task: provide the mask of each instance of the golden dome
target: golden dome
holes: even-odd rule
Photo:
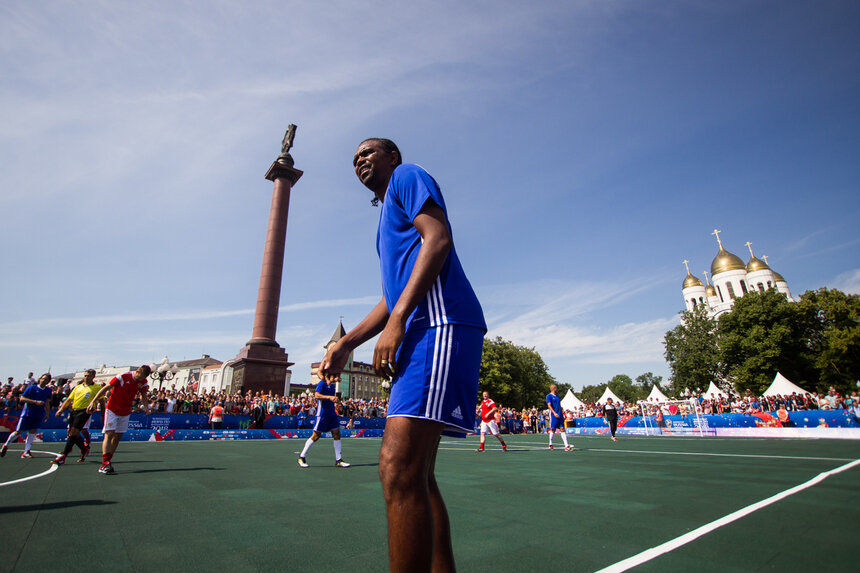
[[[763,270],[769,270],[768,265],[763,261],[759,259],[754,256],[752,256],[746,267],[747,272],[751,272]]]
[[[699,286],[699,287],[703,286],[701,281],[696,277],[689,273],[688,273],[683,283],[683,289],[691,287]]]
[[[783,282],[787,283],[787,281],[780,274],[775,271],[771,271],[773,272],[775,282]]]
[[[709,297],[716,297],[717,295],[716,290],[712,285],[708,284],[706,288],[706,295]]]
[[[727,251],[721,246],[717,255],[714,259],[711,266],[711,272],[712,276],[724,272],[732,270],[746,270],[746,266],[739,257]]]

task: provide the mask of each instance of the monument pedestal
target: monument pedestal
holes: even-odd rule
[[[270,391],[283,395],[286,384],[287,369],[294,364],[289,362],[287,351],[276,343],[268,342],[249,342],[239,352],[233,365],[233,388],[237,390],[242,387],[246,393],[250,391],[253,394],[259,391],[266,393]]]

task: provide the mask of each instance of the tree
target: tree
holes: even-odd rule
[[[481,392],[488,391],[496,403],[518,409],[543,404],[550,385],[556,380],[549,374],[547,366],[535,349],[518,346],[511,342],[498,337],[493,340],[485,339],[483,345],[483,354],[480,372],[479,387]]]
[[[753,291],[736,300],[732,310],[720,318],[718,343],[725,372],[741,394],[747,391],[757,394],[764,392],[771,383],[777,371],[801,385],[805,382],[809,385],[817,376],[814,366],[814,360],[809,342],[809,337],[813,321],[810,308],[792,303],[781,293],[773,288],[763,292]]]
[[[812,323],[809,335],[810,347],[815,356],[814,362],[818,372],[817,391],[824,391],[832,386],[841,392],[856,391],[856,382],[860,376],[860,296],[853,294],[847,294],[838,290],[824,288],[814,291],[808,291],[801,296],[798,306],[803,307],[803,314],[811,318]]]
[[[597,401],[603,393],[606,387],[605,383],[600,385],[585,385],[579,393],[580,400],[587,404],[592,403]]]
[[[647,372],[636,377],[635,382],[635,386],[637,389],[639,399],[646,399],[655,385],[659,386],[662,381],[662,376],[656,376],[651,372]]]
[[[717,322],[708,316],[705,306],[701,305],[690,311],[681,312],[681,322],[677,327],[666,333],[664,338],[665,356],[672,372],[672,385],[666,389],[674,395],[679,395],[686,389],[704,391],[712,381],[722,380],[720,353],[717,341]]]
[[[633,384],[633,380],[627,374],[617,374],[607,384],[610,390],[619,398],[626,403],[635,402],[641,398],[639,390]]]

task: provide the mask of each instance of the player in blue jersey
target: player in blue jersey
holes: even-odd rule
[[[44,421],[48,420],[52,390],[48,385],[52,379],[51,374],[45,373],[39,378],[38,383],[28,386],[21,395],[20,401],[25,404],[15,430],[9,436],[4,444],[0,448],[0,457],[5,457],[9,444],[14,442],[20,435],[27,434],[25,445],[21,458],[32,458],[31,449],[36,432]]]
[[[564,451],[572,451],[574,448],[568,444],[564,421],[564,416],[560,398],[557,394],[558,388],[556,384],[550,384],[550,392],[546,397],[549,413],[549,426],[548,430],[549,438],[549,449],[553,450],[553,433],[560,433],[564,444]]]
[[[336,405],[339,401],[334,384],[322,379],[317,385],[315,391],[315,397],[317,401],[317,411],[312,435],[306,442],[298,460],[298,465],[303,468],[309,467],[306,458],[308,451],[324,432],[332,432],[336,467],[347,468],[351,466],[342,459],[339,417],[336,411]]]
[[[341,372],[352,350],[379,334],[373,355],[373,366],[379,375],[392,379],[379,468],[388,517],[389,563],[391,571],[455,570],[447,511],[433,472],[441,434],[446,431],[462,436],[473,431],[485,323],[482,309],[456,255],[445,203],[436,181],[420,166],[403,163],[398,147],[388,139],[372,138],[360,143],[352,161],[358,179],[375,194],[375,200],[382,203],[377,236],[377,248],[382,278],[383,298],[358,325],[330,347],[318,370],[329,380]]]

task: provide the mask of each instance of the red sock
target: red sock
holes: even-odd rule
[[[482,443],[480,444],[480,448],[483,452],[484,449],[484,445],[486,444]]]
[[[103,456],[103,464],[108,464],[110,461],[112,457],[113,453],[112,452],[110,453],[104,453]]]

